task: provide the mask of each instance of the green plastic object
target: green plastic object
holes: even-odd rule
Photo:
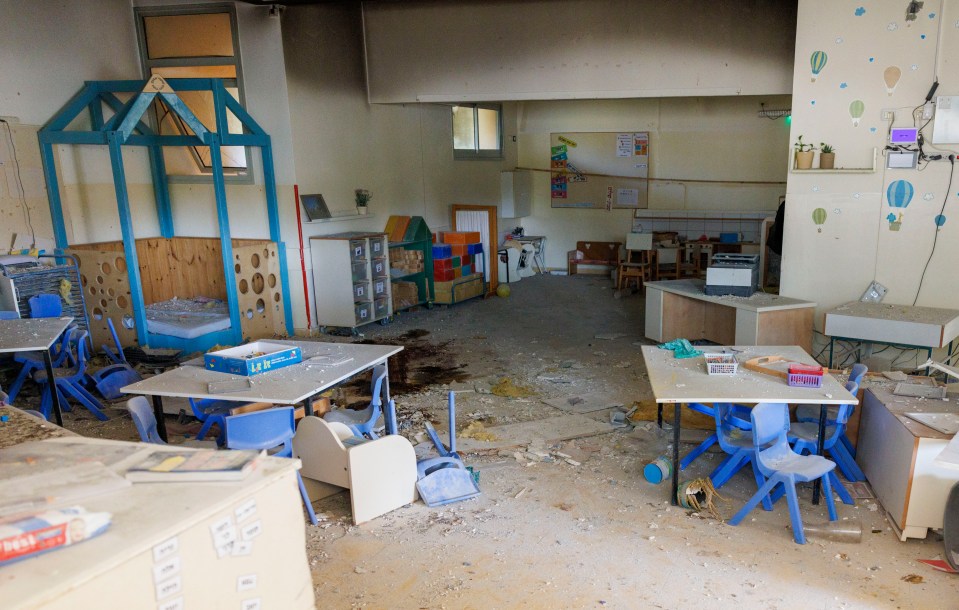
[[[668,349],[673,350],[674,356],[677,359],[685,359],[697,357],[703,354],[703,352],[694,348],[690,342],[687,339],[681,338],[657,346],[661,349]]]

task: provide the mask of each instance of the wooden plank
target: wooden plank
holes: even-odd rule
[[[685,338],[691,340],[698,340],[704,338],[705,332],[705,302],[703,302],[664,291],[662,309],[662,341],[670,341],[677,338]]]
[[[798,345],[808,352],[812,351],[813,308],[761,312],[759,316],[757,344],[762,345]]]
[[[524,446],[535,440],[554,442],[603,434],[615,430],[610,424],[592,419],[581,414],[572,414],[558,417],[492,427],[485,430],[496,439],[491,441],[483,441],[469,438],[457,439],[457,452],[472,452],[493,449],[503,449]],[[441,437],[448,443],[447,436],[441,433]]]

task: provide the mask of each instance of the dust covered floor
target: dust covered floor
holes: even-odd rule
[[[313,575],[318,608],[800,608],[959,608],[959,577],[937,572],[915,560],[942,557],[943,546],[934,532],[925,541],[898,542],[875,500],[860,499],[855,506],[837,505],[842,525],[859,524],[863,541],[854,543],[811,538],[805,547],[793,543],[786,505],[779,502],[772,513],[757,509],[738,528],[724,524],[756,489],[749,472],[742,471],[720,490],[719,518],[670,506],[668,483],[652,486],[642,477],[643,466],[659,455],[669,455],[668,436],[646,421],[634,427],[574,440],[464,455],[464,459],[480,473],[480,498],[431,510],[420,501],[357,527],[351,525],[348,495],[343,493],[314,502],[321,524],[307,527],[307,555]],[[425,419],[446,428],[446,391],[457,389],[457,428],[481,437],[486,427],[558,417],[566,413],[542,401],[579,396],[628,406],[652,398],[638,345],[643,342],[643,300],[637,296],[614,300],[610,280],[593,276],[536,276],[511,285],[513,295],[406,313],[387,326],[367,325],[357,338],[319,337],[323,340],[401,343],[407,348],[391,361],[391,390],[397,403],[402,434],[422,439]],[[120,409],[110,409],[110,422],[98,422],[79,408],[65,415],[66,427],[85,435],[136,439],[131,421]],[[335,392],[338,405],[363,404],[369,381],[360,381]],[[801,506],[806,523],[827,523],[825,508],[810,505],[811,488],[800,489]],[[721,457],[709,452],[681,475],[683,479],[707,476]],[[172,439],[196,430],[168,416]],[[584,415],[608,423],[609,408]],[[507,396],[490,393],[498,385]]]

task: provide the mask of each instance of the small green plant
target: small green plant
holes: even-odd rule
[[[372,197],[371,193],[366,189],[355,189],[355,197],[356,205],[360,207],[366,207]]]
[[[820,143],[820,149],[821,153],[830,154],[830,153],[834,153],[835,151],[834,147],[828,144],[824,143]]]
[[[801,134],[794,146],[797,152],[803,152],[815,150],[814,144],[803,143],[803,137]]]

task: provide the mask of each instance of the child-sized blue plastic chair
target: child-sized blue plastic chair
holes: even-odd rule
[[[23,352],[14,355],[14,360],[23,365],[17,377],[9,388],[9,400],[12,404],[25,382],[35,371],[44,369],[45,365],[42,353],[30,352]],[[51,360],[54,368],[62,367],[68,360],[71,366],[75,364],[71,352],[67,347],[70,331],[77,326],[72,324],[51,347]]]
[[[355,436],[361,437],[366,436],[374,440],[378,438],[374,430],[382,412],[383,399],[381,395],[385,389],[384,381],[387,375],[387,368],[385,364],[373,366],[372,387],[372,399],[370,405],[363,410],[337,409],[324,414],[323,419],[328,422],[338,422],[347,425]]]
[[[292,458],[292,441],[295,431],[294,407],[276,407],[269,409],[225,417],[225,428],[226,446],[230,449],[270,450],[279,447],[283,447],[271,455],[275,457],[285,457]],[[317,525],[317,519],[299,471],[296,474],[301,497],[312,525]]]
[[[149,401],[143,396],[137,396],[127,401],[126,406],[132,418],[140,437],[143,442],[166,445],[166,442],[161,439],[157,430],[157,421]]]
[[[851,369],[847,384],[847,388],[853,395],[857,395],[865,375],[868,371],[867,365],[860,363],[855,363]],[[798,405],[796,409],[796,422],[819,422],[819,408],[814,405]],[[851,477],[842,464],[838,464],[846,477],[852,481],[866,481],[865,476],[852,459],[853,471],[859,476]],[[846,449],[848,454],[854,458],[856,453],[855,448],[843,430],[840,436],[840,441]],[[835,406],[829,406],[827,410],[827,423],[835,423],[837,410]],[[849,387],[848,382],[856,383],[854,390]],[[854,404],[849,414],[850,418],[856,409]]]
[[[750,464],[758,488],[762,487],[766,480],[757,466],[755,458],[756,452],[750,433],[736,426],[733,421],[733,405],[726,403],[716,403],[714,407],[717,439],[723,451],[730,455],[711,473],[710,478],[715,488],[720,488],[746,464]],[[763,497],[764,510],[771,511],[773,503],[777,498]]]
[[[833,459],[846,478],[851,481],[866,480],[861,470],[839,440],[844,430],[853,406],[851,404],[838,405],[835,421],[826,424],[826,435],[823,446]],[[817,450],[819,434],[819,423],[815,422],[798,422],[792,425],[787,438],[797,453],[806,454],[816,454]],[[833,471],[830,475],[830,479],[843,502],[847,504],[854,504],[853,499]],[[847,390],[856,385],[853,381],[849,381],[846,385]]]
[[[680,460],[680,470],[684,470],[696,459],[711,447],[718,442],[717,434],[713,433],[706,438],[702,443]],[[737,427],[743,430],[751,430],[751,423],[746,419],[742,419],[742,417],[748,418],[749,407],[741,405],[733,405],[730,422]],[[690,403],[686,406],[691,410],[711,417],[715,417],[715,410],[714,406],[700,403]]]
[[[814,481],[821,478],[830,521],[838,520],[828,473],[835,469],[835,464],[823,457],[814,455],[799,455],[788,445],[787,434],[790,425],[788,406],[783,403],[762,403],[752,409],[751,420],[753,425],[752,441],[757,454],[755,463],[762,474],[767,480],[745,505],[728,521],[732,525],[737,525],[762,501],[767,500],[774,489],[781,485],[786,495],[795,542],[801,544],[806,543],[796,489],[796,483]]]
[[[60,296],[56,294],[42,293],[28,299],[28,303],[31,318],[38,318],[59,317],[62,313],[62,304]]]
[[[54,386],[60,398],[60,403],[64,410],[69,410],[68,396],[74,399],[86,408],[102,422],[109,418],[103,413],[101,404],[83,385],[88,357],[87,350],[88,332],[76,327],[66,332],[68,336],[64,349],[73,354],[72,359],[75,364],[70,367],[54,368]],[[52,407],[52,397],[47,390],[48,380],[46,370],[42,369],[34,372],[33,377],[36,382],[42,386],[41,410],[46,418],[49,418]]]
[[[220,431],[216,440],[218,446],[222,448],[225,444],[225,420],[231,409],[244,404],[234,401],[210,399],[200,399],[188,398],[194,417],[203,424],[196,437],[196,441],[202,441],[213,425],[217,424]]]

